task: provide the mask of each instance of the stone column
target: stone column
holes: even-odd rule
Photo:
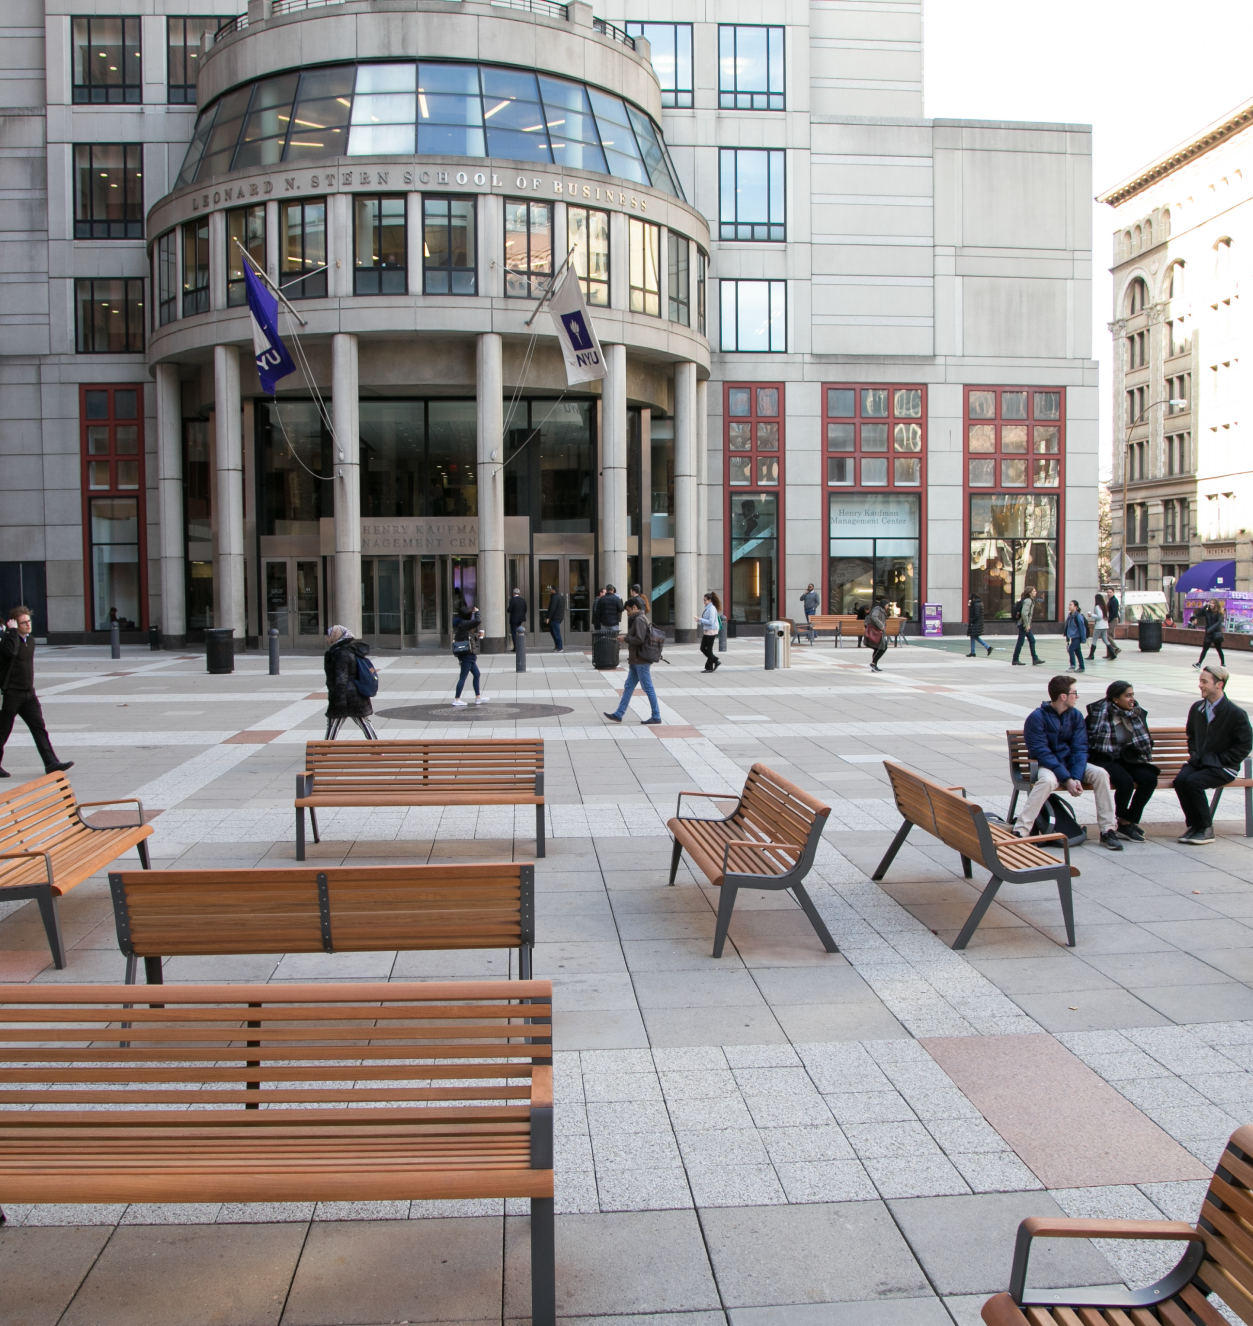
[[[629,590],[627,564],[627,486],[626,481],[627,431],[626,348],[623,344],[602,345],[608,373],[602,385],[601,494],[600,520],[602,559],[601,577],[605,584],[614,584],[624,600]]]
[[[185,582],[185,548],[182,449],[181,389],[178,365],[163,363],[155,366],[157,402],[158,509],[159,513],[161,574],[161,624],[163,641],[167,648],[182,649],[186,635]]]
[[[676,642],[689,644],[698,640],[698,632],[694,622],[700,599],[697,590],[698,559],[697,553],[698,497],[697,490],[696,363],[688,361],[676,364],[674,372],[675,432],[675,634]]]
[[[696,385],[696,415],[698,486],[697,544],[698,558],[698,592],[703,599],[704,592],[713,587],[710,565],[709,544],[709,499],[708,426],[708,380],[698,379]]]
[[[503,384],[502,337],[496,333],[482,333],[477,338],[476,394],[477,420],[477,481],[479,524],[477,575],[478,603],[485,636],[482,647],[485,653],[501,653],[512,647],[506,621],[505,586],[503,441]]]
[[[227,309],[228,257],[226,238],[226,212],[220,208],[210,212],[209,224],[210,308],[216,311]]]
[[[356,335],[336,332],[332,338],[332,397],[335,545],[334,574],[334,624],[344,625],[357,636],[361,634],[361,537],[359,439],[358,345]]]
[[[217,559],[215,585],[215,626],[233,629],[235,652],[242,652],[246,646],[243,472],[239,350],[234,345],[217,345],[214,352],[215,398]]]

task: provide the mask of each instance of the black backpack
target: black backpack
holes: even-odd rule
[[[1042,808],[1031,830],[1033,835],[1056,833],[1065,834],[1071,847],[1077,847],[1087,841],[1087,830],[1085,826],[1079,825],[1070,808],[1059,795],[1054,794],[1049,797]]]
[[[1023,600],[1021,598],[1013,604],[1012,613],[1012,620],[1016,622],[1021,622],[1021,612]]]

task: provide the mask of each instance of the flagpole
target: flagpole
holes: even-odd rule
[[[529,328],[544,308],[547,302],[555,291],[558,280],[568,266],[577,246],[572,246],[563,262],[551,279],[534,312],[524,325]]]
[[[302,318],[279,288],[275,286],[263,269],[258,265],[241,243],[237,237],[233,241],[244,259],[258,276],[283,304],[289,313],[303,326],[308,326],[307,321]]]

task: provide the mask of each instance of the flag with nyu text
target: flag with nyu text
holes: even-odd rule
[[[584,301],[578,276],[571,265],[548,304],[562,349],[569,385],[604,378],[606,374],[604,359]]]
[[[277,298],[262,282],[249,264],[245,263],[244,271],[247,299],[252,318],[255,360],[262,391],[267,395],[274,395],[277,381],[295,371],[295,364],[277,332]]]

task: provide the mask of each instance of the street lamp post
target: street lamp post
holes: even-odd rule
[[[1124,601],[1126,595],[1128,529],[1128,501],[1129,449],[1131,442],[1131,430],[1144,420],[1152,409],[1162,405],[1174,407],[1187,405],[1186,401],[1174,398],[1163,398],[1148,405],[1128,424],[1124,438],[1123,465],[1122,537],[1120,581]]]

